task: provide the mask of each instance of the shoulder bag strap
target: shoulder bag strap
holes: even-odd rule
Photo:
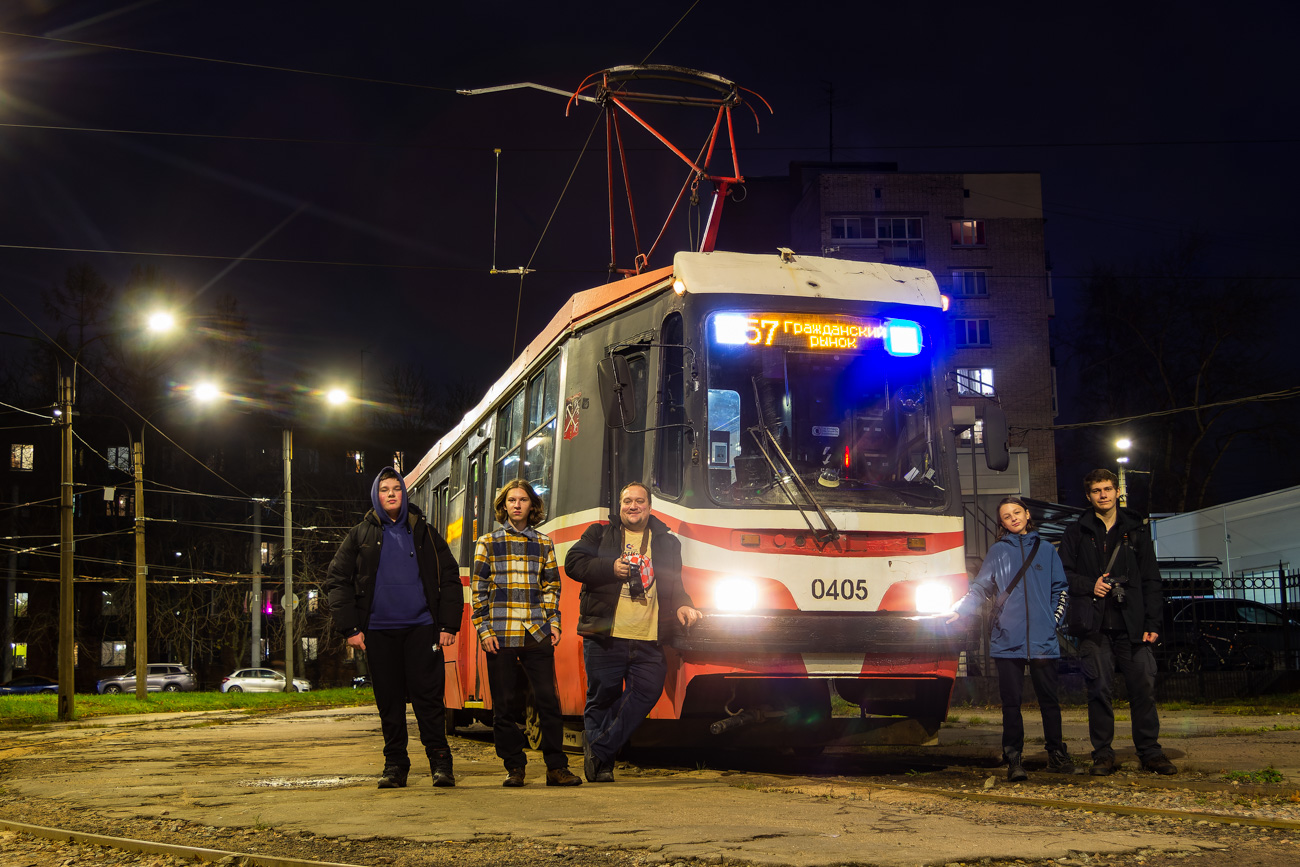
[[[995,610],[999,612],[1005,605],[1011,593],[1022,579],[1029,566],[1033,561],[1039,548],[1041,541],[1041,537],[1036,539],[1029,554],[1023,561],[1021,566],[1015,575],[1012,581],[1004,591],[998,595],[995,605]]]

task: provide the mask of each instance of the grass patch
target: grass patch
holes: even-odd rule
[[[241,710],[251,713],[273,713],[277,711],[372,705],[374,695],[368,690],[339,688],[301,693],[226,693],[197,691],[189,693],[150,693],[142,703],[132,694],[110,695],[78,694],[75,699],[75,719],[81,721],[110,716],[178,712],[229,710]],[[53,694],[0,696],[0,728],[24,728],[56,722],[58,696]]]
[[[1270,765],[1262,770],[1254,771],[1230,771],[1223,774],[1222,779],[1229,782],[1234,782],[1256,784],[1274,784],[1284,782],[1286,777]]]
[[[981,716],[976,715],[969,717],[968,724],[973,725],[981,725],[985,724],[989,721]]]

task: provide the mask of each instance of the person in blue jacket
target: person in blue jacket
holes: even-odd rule
[[[999,532],[967,594],[955,604],[949,623],[977,614],[982,603],[1010,592],[991,625],[990,651],[998,672],[1003,719],[1002,747],[1009,781],[1016,782],[1028,779],[1022,763],[1024,728],[1021,710],[1024,671],[1027,664],[1041,713],[1048,758],[1047,771],[1067,774],[1084,773],[1075,765],[1064,744],[1058,693],[1058,660],[1060,652],[1056,629],[1064,620],[1069,586],[1061,560],[1052,544],[1041,542],[1025,503],[1017,497],[1007,497],[998,506]],[[1028,561],[1020,582],[1011,587],[1019,570]]]

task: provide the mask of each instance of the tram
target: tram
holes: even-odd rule
[[[696,741],[729,747],[776,745],[812,751],[833,742],[932,743],[947,712],[964,636],[949,633],[944,614],[967,587],[963,523],[944,351],[944,303],[932,274],[921,269],[798,255],[784,249],[777,255],[682,251],[669,266],[574,294],[461,423],[433,446],[406,478],[410,496],[445,536],[461,566],[467,604],[457,642],[445,656],[449,725],[491,719],[486,660],[470,620],[470,574],[476,537],[493,529],[492,498],[499,483],[526,477],[547,503],[547,520],[539,528],[555,541],[559,563],[587,525],[617,515],[616,494],[629,481],[644,481],[653,493],[652,509],[681,539],[684,586],[706,617],[665,647],[669,669],[663,694],[633,743]],[[586,686],[580,638],[577,634],[579,584],[562,574],[562,639],[555,654],[561,704],[571,735],[580,732]],[[857,714],[832,714],[832,695],[857,707]]]

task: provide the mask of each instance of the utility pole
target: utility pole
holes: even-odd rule
[[[136,698],[141,701],[147,701],[147,608],[146,585],[147,567],[145,541],[145,524],[143,502],[143,440],[132,443],[132,458],[135,488],[135,525],[134,529],[136,566],[135,591],[135,626]]]
[[[262,581],[262,511],[263,505],[262,500],[256,498],[253,502],[254,514],[254,527],[252,561],[252,595],[250,631],[250,666],[258,668],[261,664]]]
[[[73,378],[60,375],[59,403],[62,412],[61,449],[60,546],[60,603],[58,657],[58,699],[57,720],[72,721],[75,713],[75,683],[74,657],[75,649],[73,583],[73,521],[74,509],[73,486],[73,446],[72,423],[73,401]]]
[[[8,555],[8,563],[4,609],[4,628],[3,645],[0,649],[3,659],[1,675],[6,683],[13,678],[14,664],[15,625],[14,621],[15,611],[17,564],[18,555],[16,547],[11,549]],[[10,512],[11,535],[18,537],[19,487],[16,483],[12,487],[12,508]]]
[[[292,429],[285,428],[283,433],[284,497],[284,591],[283,605],[286,640],[285,663],[286,691],[293,692],[294,660],[296,643],[294,637],[294,601],[292,580],[293,574],[291,469],[292,461]]]

